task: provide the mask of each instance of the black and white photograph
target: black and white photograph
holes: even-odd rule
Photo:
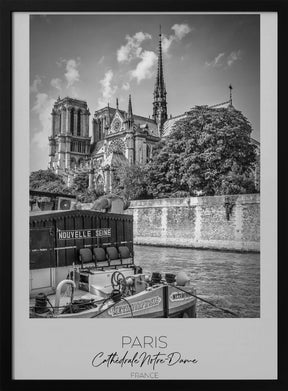
[[[30,317],[44,318],[91,317],[189,318],[260,317],[260,15],[35,15],[30,17]]]
[[[272,380],[277,378],[277,114],[277,19],[275,13],[247,12],[53,12],[41,9],[28,12],[13,12],[13,19],[13,200],[13,377],[18,380],[208,380]]]

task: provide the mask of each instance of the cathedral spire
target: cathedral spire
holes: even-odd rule
[[[107,113],[108,120],[108,124],[110,127],[111,121],[110,106],[108,101],[107,105],[107,109],[108,115]]]
[[[157,76],[158,85],[160,88],[165,90],[164,79],[163,73],[163,69],[162,50],[162,39],[161,28],[161,24],[159,27],[159,40],[158,59],[158,78]]]
[[[131,127],[134,121],[132,109],[131,95],[129,94],[128,110],[127,115],[127,119],[129,127]]]
[[[166,97],[167,93],[164,81],[163,65],[162,52],[162,41],[161,24],[160,26],[159,36],[158,59],[158,64],[157,75],[154,90],[153,113],[153,118],[157,124],[160,134],[162,134],[164,122],[168,119],[167,112],[167,106]]]
[[[230,100],[230,105],[232,105],[232,90],[233,88],[231,84],[229,85],[230,93],[230,97],[229,102]]]
[[[132,106],[131,99],[131,95],[129,94],[128,110],[127,119],[132,119],[133,117]]]

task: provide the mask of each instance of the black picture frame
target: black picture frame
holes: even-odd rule
[[[202,1],[147,1],[142,3],[124,0],[120,1],[101,2],[90,0],[60,0],[56,1],[46,0],[2,0],[0,8],[1,12],[0,24],[1,28],[1,89],[1,141],[0,145],[1,151],[1,236],[1,286],[1,390],[23,390],[78,389],[93,390],[97,387],[163,387],[171,387],[179,389],[210,390],[214,389],[225,390],[283,390],[288,389],[286,362],[287,341],[286,300],[285,280],[287,275],[287,265],[284,246],[287,233],[286,223],[287,213],[287,202],[284,198],[287,193],[287,161],[284,157],[285,139],[285,96],[287,84],[287,73],[286,66],[288,9],[286,1]],[[13,155],[12,146],[13,136],[12,132],[13,122],[12,67],[13,63],[12,52],[12,13],[21,12],[45,12],[54,11],[59,12],[102,11],[127,12],[131,11],[172,12],[241,12],[278,12],[278,18],[278,378],[273,380],[163,380],[146,382],[142,381],[133,382],[126,380],[60,380],[12,380],[13,343],[12,336],[13,321],[12,317],[13,297],[13,253],[12,249],[13,239],[13,228],[12,219],[15,218],[12,207],[13,197],[18,197],[13,191],[13,166],[12,161]]]

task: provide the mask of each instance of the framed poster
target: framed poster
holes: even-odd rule
[[[73,380],[80,380],[94,388],[94,382],[120,380],[128,385],[146,380],[154,385],[172,382],[202,389],[218,387],[284,389],[285,383],[279,354],[281,350],[278,318],[285,309],[279,307],[280,281],[277,274],[284,267],[278,263],[277,173],[278,149],[278,84],[279,57],[278,48],[284,41],[277,36],[284,31],[283,19],[288,15],[283,2],[242,5],[236,3],[208,3],[150,4],[139,10],[129,3],[101,5],[90,2],[72,3],[58,2],[20,4],[11,0],[2,7],[3,31],[13,38],[10,46],[2,40],[7,53],[3,63],[8,75],[3,80],[3,112],[9,113],[9,96],[11,96],[11,119],[3,118],[8,133],[3,136],[12,153],[3,150],[4,170],[11,169],[7,190],[3,196],[3,228],[4,245],[12,229],[12,245],[5,258],[13,261],[2,266],[4,275],[11,273],[12,299],[7,298],[10,286],[6,280],[2,288],[4,319],[9,317],[9,305],[12,309],[12,319],[4,330],[12,342],[10,373],[2,360],[4,389],[17,389],[29,380],[32,388],[48,380],[61,381],[63,388],[70,387]],[[260,156],[260,192],[240,198],[230,205],[234,198],[220,198],[225,224],[217,220],[212,198],[191,197],[188,207],[180,199],[165,201],[166,215],[157,220],[164,201],[156,205],[150,215],[144,203],[132,203],[134,226],[134,258],[145,270],[174,272],[178,278],[183,267],[197,287],[188,298],[182,288],[168,295],[178,309],[179,301],[197,296],[196,316],[185,320],[183,315],[168,320],[169,310],[153,319],[153,308],[165,302],[165,295],[139,296],[135,302],[126,301],[108,309],[111,318],[92,319],[78,316],[51,316],[35,316],[35,298],[42,288],[55,287],[67,275],[65,250],[72,254],[80,241],[86,249],[100,243],[108,246],[114,230],[104,224],[97,230],[87,225],[84,214],[82,226],[56,218],[53,247],[57,254],[50,268],[35,269],[31,264],[31,251],[40,252],[36,262],[41,262],[42,252],[50,246],[53,215],[36,217],[33,227],[41,228],[41,248],[32,247],[29,229],[29,173],[48,168],[69,178],[70,172],[83,171],[87,161],[102,159],[101,164],[123,154],[129,162],[129,147],[139,164],[144,162],[155,144],[179,119],[191,118],[199,108],[219,113],[243,112],[253,130],[251,136]],[[103,185],[108,194],[112,178],[94,174],[90,183]],[[190,242],[188,219],[195,221],[193,227],[198,246]],[[129,131],[134,131],[134,147],[129,146]],[[213,209],[214,217],[206,221],[208,207]],[[82,282],[92,286],[90,271]],[[139,209],[147,211],[148,218],[140,217]],[[232,224],[237,236],[230,238]],[[182,220],[176,228],[173,224],[178,217]],[[62,205],[71,204],[68,195]],[[163,241],[157,242],[157,228]],[[62,275],[56,272],[66,265]],[[12,87],[7,83],[11,72]],[[99,295],[98,288],[89,295]]]

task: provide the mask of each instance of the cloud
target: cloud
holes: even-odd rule
[[[192,31],[192,30],[188,24],[175,24],[170,28],[175,31],[175,35],[178,40],[182,40],[188,33]]]
[[[173,42],[177,42],[181,41],[184,37],[192,31],[195,29],[191,28],[188,24],[174,24],[170,29],[174,30],[174,34],[172,34],[168,37],[162,34],[162,50],[164,54],[168,54],[169,49]]]
[[[117,58],[118,62],[122,63],[123,62],[128,62],[132,61],[132,60],[140,57],[143,49],[142,50],[141,44],[144,40],[151,39],[153,39],[151,35],[147,33],[144,33],[140,31],[141,32],[134,33],[136,34],[132,37],[128,35],[125,36],[127,42],[126,44],[121,46],[117,51]]]
[[[232,51],[227,58],[227,65],[228,67],[232,66],[233,63],[241,59],[242,57],[242,51],[240,50],[236,51]]]
[[[62,80],[58,78],[53,78],[50,83],[52,87],[53,87],[60,91],[61,93],[62,89]]]
[[[145,50],[141,46],[144,41],[152,39],[152,35],[140,31],[132,36],[126,35],[126,44],[121,46],[117,53],[117,60],[121,63],[128,63],[137,58],[139,61],[134,69],[129,72],[130,79],[136,79],[138,83],[145,79],[150,79],[153,75],[153,69],[157,61],[157,55],[153,51]],[[164,54],[167,54],[172,43],[182,40],[192,29],[188,24],[174,24],[171,28],[175,32],[168,37],[162,34],[162,50]],[[126,84],[123,84],[122,88],[125,90]]]
[[[130,89],[130,85],[129,82],[125,82],[124,84],[123,82],[122,89],[126,91]]]
[[[137,65],[135,69],[131,71],[130,76],[131,74],[131,78],[136,78],[138,83],[142,80],[150,78],[153,76],[153,68],[154,66],[157,62],[157,56],[154,52],[150,51],[145,51],[141,53],[141,60]]]
[[[226,53],[220,53],[210,62],[206,61],[205,64],[206,67],[221,67],[223,64],[223,58],[225,54]]]
[[[77,62],[76,60],[72,59],[71,59],[66,62],[66,70],[65,77],[67,81],[67,88],[68,88],[74,85],[74,83],[79,81],[80,79],[80,75],[78,69],[77,69],[79,65],[79,61]]]
[[[238,60],[242,59],[243,52],[240,50],[236,51],[233,51],[229,54],[225,56],[225,53],[220,53],[210,62],[206,61],[205,64],[206,67],[216,67],[226,69],[232,66],[234,62],[238,61]]]
[[[30,87],[30,92],[33,93],[37,93],[39,91],[39,87],[42,83],[42,80],[39,75],[36,75],[34,80],[33,81],[31,86]]]
[[[172,35],[171,34],[169,38],[164,35],[162,35],[162,52],[165,54],[167,54],[173,41],[175,41],[176,37],[177,36]]]
[[[37,115],[40,123],[40,127],[38,131],[34,135],[32,139],[32,143],[36,144],[36,146],[42,148],[47,148],[48,138],[51,132],[51,113],[53,105],[56,101],[54,99],[49,97],[46,93],[37,93],[35,103],[33,107],[32,106],[32,111]]]
[[[101,89],[101,98],[99,98],[98,103],[99,107],[102,107],[106,105],[117,90],[117,86],[112,86],[113,72],[110,68],[105,74],[104,77],[101,81],[100,79]]]

